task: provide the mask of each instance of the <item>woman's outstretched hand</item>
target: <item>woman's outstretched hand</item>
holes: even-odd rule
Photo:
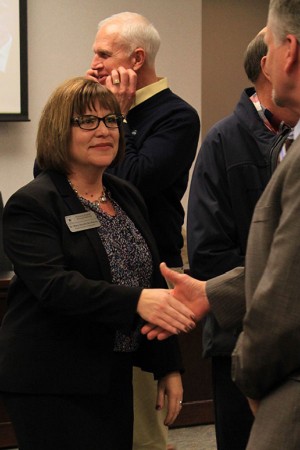
[[[193,312],[187,307],[171,295],[171,291],[167,289],[144,289],[141,294],[138,302],[137,309],[138,314],[146,321],[166,331],[170,334],[178,334],[181,332],[188,332],[195,328],[195,318]]]
[[[181,274],[168,268],[165,263],[161,263],[160,268],[161,272],[165,279],[169,281],[174,287],[173,289],[169,291],[169,294],[173,299],[178,301],[189,309],[192,319],[198,321],[206,315],[210,310],[210,306],[206,294],[206,283],[195,279],[185,274]],[[152,339],[156,338],[160,340],[166,339],[166,338],[175,333],[168,328],[150,320],[146,319],[148,323],[142,327],[142,333],[147,335],[148,339]],[[183,331],[191,331],[187,329],[183,330],[177,327],[176,333]],[[177,314],[178,310],[176,309],[177,303],[174,303],[175,310],[173,313]]]

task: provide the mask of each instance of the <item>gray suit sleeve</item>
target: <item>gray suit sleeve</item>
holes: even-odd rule
[[[245,281],[244,277],[245,273],[244,267],[238,267],[224,274],[207,281],[206,287],[206,291],[213,314],[221,327],[225,329],[228,328],[233,328],[241,325],[246,310],[245,293]]]

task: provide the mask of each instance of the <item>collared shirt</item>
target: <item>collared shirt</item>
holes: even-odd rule
[[[136,91],[136,95],[135,100],[133,104],[130,109],[142,103],[150,98],[156,94],[168,88],[168,82],[167,78],[163,77],[165,78],[159,78],[158,81],[142,88]]]
[[[300,119],[295,126],[294,129],[294,140],[297,139],[298,135],[299,137],[300,131]]]
[[[256,92],[250,97],[250,99],[254,105],[259,115],[267,128],[277,134],[281,132],[284,125],[284,122],[278,120],[273,114],[273,113],[263,106],[260,102]],[[278,155],[278,164],[284,159],[291,144],[295,138],[295,133],[293,128],[291,128],[290,132],[281,149]],[[300,127],[299,122],[296,124],[299,125],[299,134],[300,132]]]
[[[265,125],[268,129],[276,134],[279,130],[281,122],[276,118],[272,112],[263,106],[260,102],[256,92],[250,97],[250,98],[258,113]]]

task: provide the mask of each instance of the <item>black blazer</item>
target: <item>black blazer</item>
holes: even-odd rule
[[[117,328],[135,326],[137,304],[142,288],[113,285],[107,256],[98,234],[96,228],[72,233],[66,224],[65,216],[86,212],[64,175],[50,171],[41,173],[37,178],[18,191],[9,199],[4,210],[4,243],[7,254],[14,264],[15,276],[8,292],[8,308],[0,330],[0,390],[5,391],[40,393],[106,393],[109,386],[115,332]],[[147,211],[143,201],[137,190],[127,182],[110,175],[104,175],[104,184],[142,233],[151,251],[154,265],[153,287],[166,287],[159,271],[159,260],[156,246],[148,225]],[[172,371],[182,369],[176,338],[171,338],[163,342],[149,341],[144,337],[140,350],[135,354],[136,364],[160,377]]]

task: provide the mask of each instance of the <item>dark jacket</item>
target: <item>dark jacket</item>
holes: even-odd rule
[[[165,89],[130,110],[127,116],[127,124],[124,124],[126,141],[126,153],[124,161],[108,171],[133,183],[139,190],[143,196],[149,212],[151,228],[157,243],[161,260],[166,262],[170,267],[177,267],[182,266],[181,250],[183,245],[181,230],[184,220],[184,211],[181,201],[187,187],[189,171],[196,154],[200,129],[200,121],[196,110],[169,89]]]
[[[15,277],[8,293],[8,308],[0,330],[0,391],[42,393],[106,393],[109,389],[115,332],[119,327],[133,327],[137,318],[136,307],[142,288],[112,285],[109,262],[96,228],[71,233],[66,223],[66,217],[86,211],[64,176],[55,172],[43,172],[34,180],[14,194],[8,201],[4,210],[4,238],[5,250],[14,264]],[[105,175],[104,182],[113,197],[125,211],[143,235],[151,251],[154,267],[153,286],[166,286],[159,272],[159,259],[155,244],[147,222],[147,213],[143,200],[136,190],[126,182],[110,175]],[[176,339],[167,340],[163,343],[145,340],[137,356],[136,364],[160,377],[171,371],[181,369]],[[147,354],[142,348],[147,347]]]
[[[189,260],[192,276],[202,280],[206,280],[222,274],[235,267],[244,265],[248,233],[253,212],[256,203],[270,179],[272,168],[276,167],[278,153],[286,134],[286,130],[278,139],[274,133],[267,129],[249,98],[254,92],[253,88],[244,90],[233,113],[213,126],[204,140],[198,155],[193,174],[190,192],[187,223]],[[230,355],[240,331],[240,327],[230,332],[221,331],[213,316],[209,315],[205,321],[203,337],[204,356],[221,355]],[[271,145],[279,141],[274,152]]]

